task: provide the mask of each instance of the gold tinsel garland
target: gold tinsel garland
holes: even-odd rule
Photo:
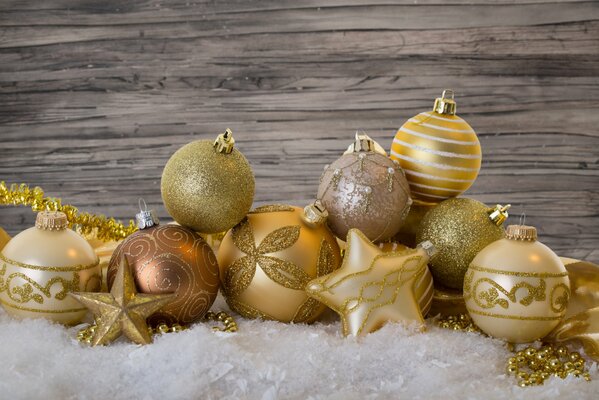
[[[60,198],[44,197],[44,193],[43,189],[39,187],[29,188],[29,186],[23,183],[19,185],[13,183],[9,188],[4,181],[0,181],[0,205],[30,206],[34,212],[43,211],[60,211],[66,214],[70,228],[75,228],[79,233],[88,237],[91,235],[103,241],[118,241],[123,239],[135,232],[137,228],[134,221],[130,220],[128,227],[113,218],[108,218],[103,215],[96,215],[85,212],[81,212],[75,207],[71,205],[63,205]]]

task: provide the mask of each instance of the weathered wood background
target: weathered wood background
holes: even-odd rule
[[[41,185],[47,192],[83,209],[123,218],[133,216],[140,196],[167,217],[161,204],[159,183],[162,167],[175,150],[190,140],[212,138],[228,126],[234,130],[238,145],[252,163],[257,179],[257,203],[276,201],[303,204],[314,196],[323,165],[334,160],[352,139],[355,129],[364,129],[388,149],[396,129],[411,116],[430,107],[443,88],[454,88],[458,95],[458,112],[479,132],[484,154],[481,177],[467,194],[488,203],[513,203],[513,214],[526,213],[526,221],[539,227],[544,241],[561,254],[598,262],[599,254],[599,2],[595,1],[369,0],[172,1],[2,0],[0,4],[0,180]],[[0,225],[13,234],[33,224],[34,215],[26,208],[1,208]]]

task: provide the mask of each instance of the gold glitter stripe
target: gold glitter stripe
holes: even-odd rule
[[[80,271],[90,269],[95,267],[99,264],[99,260],[97,257],[95,262],[91,264],[85,265],[79,265],[59,267],[49,266],[39,266],[23,263],[18,261],[12,260],[6,257],[0,252],[0,259],[5,262],[10,264],[29,269],[35,270],[46,271],[65,272]]]
[[[31,312],[56,314],[69,313],[78,312],[88,310],[85,308],[80,308],[60,310],[44,310],[25,307],[12,304],[6,302],[0,299],[0,303],[4,306],[6,306],[20,310]]]
[[[569,276],[567,272],[559,273],[544,273],[526,272],[506,271],[489,268],[483,267],[476,265],[470,265],[470,267],[468,268],[481,272],[495,273],[505,275],[521,277],[547,278],[556,278]]]
[[[518,320],[531,321],[550,321],[561,320],[564,316],[546,317],[532,317],[514,316],[498,314],[481,311],[470,309],[467,311],[472,314],[472,313],[484,316],[499,318],[508,319]]]

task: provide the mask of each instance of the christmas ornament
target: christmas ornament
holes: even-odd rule
[[[504,230],[501,226],[508,216],[507,211],[511,205],[504,206],[498,205],[494,208],[489,208],[485,204],[469,198],[447,199],[428,212],[422,220],[417,233],[417,241],[431,241],[435,246],[438,252],[430,261],[429,266],[436,284],[455,289],[462,289],[464,275],[470,263],[479,251],[489,244],[504,237]]]
[[[456,104],[454,100],[454,94],[452,90],[444,90],[442,96],[435,101],[433,111],[421,113],[407,121],[398,131],[392,143],[390,157],[398,161],[405,172],[408,180],[413,198],[427,202],[436,203],[445,199],[457,196],[465,191],[473,184],[477,177],[481,166],[481,147],[475,132],[466,121],[456,115]]]
[[[415,321],[423,325],[424,320],[414,292],[414,284],[426,270],[426,264],[435,249],[430,242],[423,243],[414,250],[384,253],[357,229],[350,229],[347,239],[348,246],[340,269],[309,282],[306,288],[308,295],[330,307],[341,316],[344,335],[363,336],[378,329],[388,321],[401,322]]]
[[[414,201],[411,206],[408,214],[402,226],[393,239],[409,247],[415,247],[417,243],[416,238],[417,232],[421,222],[427,212],[431,210],[435,205],[423,203],[419,201]]]
[[[433,295],[432,304],[429,313],[431,316],[440,315],[443,317],[453,316],[467,313],[467,312],[463,296],[463,290],[451,289],[446,288],[439,284],[435,284]]]
[[[375,151],[376,143],[366,135],[357,134],[352,153],[345,154],[325,169],[321,177],[317,197],[329,213],[328,225],[336,236],[344,240],[350,227],[360,229],[371,241],[384,241],[394,236],[399,230],[409,210],[411,202],[409,188],[403,172],[397,163],[392,162],[386,155]]]
[[[64,213],[68,221],[68,227],[76,229],[76,231],[87,238],[97,238],[102,241],[121,240],[137,230],[132,220],[128,226],[124,226],[120,221],[100,215],[79,212],[77,208],[70,205],[63,205],[59,198],[44,197],[44,191],[39,187],[31,189],[24,183],[19,185],[13,184],[8,188],[3,180],[0,184],[0,205],[18,205],[31,206],[33,211],[60,211]]]
[[[62,212],[50,211],[42,211],[37,214],[36,225],[16,235],[4,248],[0,254],[0,301],[8,313],[17,317],[35,318],[42,317],[65,324],[77,324],[84,318],[86,311],[76,300],[67,297],[68,293],[75,291],[100,291],[101,278],[98,260],[93,250],[86,240],[75,232],[67,229],[68,223],[66,215]]]
[[[212,250],[198,234],[187,228],[173,224],[160,226],[153,212],[146,209],[144,204],[143,210],[135,216],[140,230],[123,241],[114,252],[110,261],[107,274],[108,287],[111,288],[122,257],[126,256],[131,267],[139,293],[152,294],[175,293],[175,299],[149,318],[149,323],[154,326],[164,323],[190,324],[202,318],[212,305],[218,292],[219,280],[216,258]]]
[[[544,337],[559,324],[566,312],[570,295],[568,274],[561,260],[546,246],[536,240],[537,236],[535,227],[520,225],[510,225],[507,230],[507,238],[493,242],[478,253],[468,268],[464,281],[464,297],[468,311],[476,325],[487,334],[515,343],[531,342]]]
[[[225,133],[219,135],[214,143],[206,140],[195,141],[184,146],[175,152],[166,164],[162,175],[161,184],[162,199],[169,214],[179,223],[201,233],[218,233],[228,230],[243,219],[252,205],[255,185],[253,173],[249,164],[243,154],[234,148],[234,141],[231,130],[227,129]]]
[[[11,238],[10,237],[6,232],[5,230],[0,227],[0,252],[4,247],[8,242],[9,242]]]
[[[126,256],[122,255],[110,293],[71,293],[71,296],[93,312],[97,326],[93,333],[91,341],[92,346],[109,344],[123,334],[132,341],[138,344],[150,344],[152,340],[146,320],[150,316],[175,298],[176,294],[138,294],[134,280]]]
[[[251,212],[225,236],[218,252],[218,260],[223,292],[231,309],[246,317],[276,320],[283,322],[312,322],[325,310],[324,306],[306,295],[304,288],[311,279],[331,272],[340,266],[341,258],[337,242],[325,225],[326,213],[317,201],[316,203],[303,209],[282,205],[272,205],[260,207]]]
[[[424,272],[414,283],[414,295],[417,300],[423,316],[426,316],[429,312],[433,303],[433,295],[435,291],[433,283],[433,279],[429,269],[426,267]],[[400,243],[392,242],[385,242],[377,244],[377,247],[385,253],[392,252],[399,252],[411,249],[410,248]]]

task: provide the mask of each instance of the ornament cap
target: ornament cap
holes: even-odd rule
[[[348,154],[362,152],[373,152],[381,154],[387,156],[386,151],[375,141],[371,138],[365,133],[358,130],[355,135],[355,141],[348,148],[344,154]]]
[[[511,208],[511,204],[507,204],[506,206],[503,206],[499,204],[498,203],[495,207],[489,210],[489,217],[497,226],[501,226],[507,219],[509,215],[507,211]]]
[[[440,114],[455,115],[456,113],[456,104],[454,100],[454,91],[450,89],[445,89],[442,93],[441,97],[436,99],[434,103],[433,111]]]
[[[511,240],[524,241],[529,241],[534,242],[537,238],[537,231],[535,227],[524,225],[508,225],[506,233],[506,237]]]
[[[232,152],[234,148],[235,141],[233,137],[232,131],[228,128],[227,128],[224,133],[219,134],[214,142],[214,146],[217,152],[225,154],[228,154]]]
[[[429,259],[433,257],[437,252],[436,248],[435,247],[432,242],[428,241],[420,242],[417,246],[417,248],[424,250],[427,255],[428,255]]]
[[[139,202],[140,212],[135,215],[136,222],[137,226],[140,230],[146,229],[159,224],[159,217],[155,214],[154,210],[148,210],[145,201],[140,197]]]
[[[315,226],[320,226],[325,222],[328,217],[328,212],[319,200],[316,200],[315,202],[305,207],[303,217],[304,221],[310,225]]]
[[[65,213],[58,211],[42,211],[37,214],[35,226],[39,229],[46,230],[55,231],[59,231],[67,229],[68,225],[67,217]]]

